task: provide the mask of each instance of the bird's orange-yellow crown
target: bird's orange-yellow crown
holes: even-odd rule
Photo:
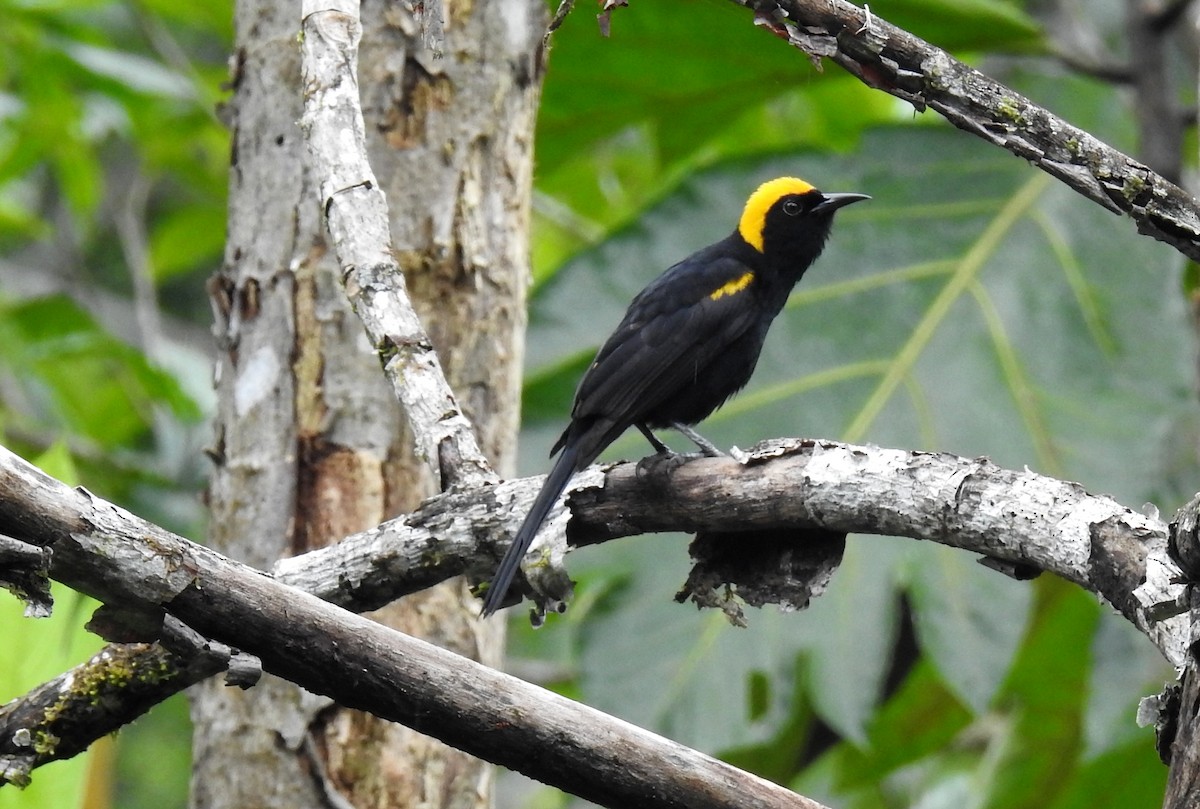
[[[794,194],[804,194],[814,190],[814,186],[804,180],[793,177],[781,177],[763,183],[753,192],[747,201],[738,226],[739,233],[744,240],[760,252],[764,250],[763,233],[767,212],[781,197]]]

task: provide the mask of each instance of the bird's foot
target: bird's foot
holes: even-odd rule
[[[690,460],[701,457],[699,454],[683,454],[664,447],[664,449],[652,455],[647,456],[638,461],[636,468],[636,476],[639,481],[651,479],[662,479],[669,476],[678,468]]]

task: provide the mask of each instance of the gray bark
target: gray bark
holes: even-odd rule
[[[365,7],[360,79],[366,110],[359,114],[354,69],[358,55],[356,3],[305,3],[305,123],[322,190],[321,199],[346,288],[404,408],[412,440],[399,442],[390,460],[388,507],[405,511],[446,485],[495,482],[495,471],[511,474],[519,409],[532,167],[532,133],[540,74],[538,50],[545,16],[538,2],[448,4],[452,24],[441,31],[440,57],[427,47],[430,28],[419,29],[393,5]],[[330,750],[326,776],[360,806],[486,806],[491,768],[418,732],[338,707],[323,716],[322,748]],[[503,623],[478,624],[474,602],[461,581],[452,581],[385,608],[376,619],[496,667],[503,651]],[[432,3],[425,10],[426,22],[443,12]],[[465,394],[460,408],[445,385]],[[397,755],[403,755],[408,766],[396,767]]]
[[[303,173],[302,142],[295,124],[300,115],[296,9],[286,4],[243,2],[236,4],[231,115],[232,135],[228,229],[224,266],[209,282],[217,346],[215,376],[218,402],[209,497],[211,512],[209,544],[234,558],[263,569],[292,551],[303,529],[296,513],[301,490],[301,448],[296,406],[305,366],[296,321],[305,313],[297,298],[313,272],[308,268],[319,255],[319,213]],[[321,800],[300,751],[310,719],[328,701],[307,696],[289,684],[270,677],[250,692],[236,692],[211,679],[191,691],[194,730],[191,805],[197,809],[224,807],[316,806]]]
[[[245,2],[238,12],[229,238],[225,265],[211,285],[217,318],[219,418],[212,489],[212,544],[259,567],[376,525],[451,482],[510,472],[519,406],[533,125],[540,71],[537,62],[544,15],[539,3],[450,4],[443,59],[429,52],[427,39],[440,33],[395,4],[368,4],[361,74],[375,183],[357,185],[322,163],[309,164],[300,134],[301,72],[295,43],[301,20],[295,7]],[[355,805],[482,805],[491,771],[482,763],[404,730],[269,681],[249,694],[230,694],[217,685],[204,685],[194,702],[196,766],[192,797],[195,806],[319,805],[347,794]],[[399,613],[391,622],[466,654],[499,663],[503,626],[477,627],[460,582],[421,599],[438,599],[438,606]],[[387,214],[374,222],[373,263],[336,240],[370,211]],[[463,409],[479,432],[480,455],[466,417],[441,418],[458,410],[448,389],[429,393],[446,380],[467,394]],[[407,304],[396,258],[421,309],[425,330]],[[337,251],[327,248],[322,213],[327,212]],[[396,389],[390,391],[380,375],[381,358]],[[331,4],[306,4],[306,16]],[[421,626],[412,615],[438,617]]]

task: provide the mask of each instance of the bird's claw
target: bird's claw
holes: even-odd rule
[[[638,461],[636,468],[636,476],[639,481],[668,476],[688,461],[701,456],[697,453],[685,454],[668,449],[667,450],[647,456]]]

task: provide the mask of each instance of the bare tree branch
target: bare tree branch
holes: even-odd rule
[[[1170,688],[1165,692],[1166,699],[1158,698],[1152,701],[1159,708],[1156,724],[1158,750],[1164,762],[1170,765],[1163,809],[1190,809],[1200,801],[1200,724],[1195,720],[1200,711],[1200,664],[1194,646],[1190,646],[1178,686]],[[1200,569],[1200,493],[1176,512],[1170,527],[1169,551],[1191,581],[1195,581]],[[1192,627],[1200,625],[1200,590],[1192,583],[1183,597]]]
[[[585,471],[570,495],[569,540],[578,545],[655,530],[749,531],[784,528],[818,528],[839,532],[877,533],[926,539],[1052,572],[1101,595],[1147,633],[1169,661],[1178,665],[1185,659],[1188,622],[1180,613],[1179,571],[1168,557],[1166,524],[1071,483],[947,454],[878,449],[823,441],[789,440],[762,443],[745,460],[699,458],[667,470],[629,463]],[[387,664],[349,658],[336,633],[321,642],[332,616],[312,606],[299,613],[286,601],[299,593],[283,583],[296,584],[327,600],[365,610],[436,580],[486,566],[501,548],[480,552],[479,536],[511,536],[541,481],[528,479],[454,490],[430,499],[418,511],[332,546],[278,563],[275,581],[170,534],[82,491],[67,488],[0,448],[0,533],[54,548],[52,576],[111,603],[154,611],[164,608],[204,634],[261,656],[267,669],[319,693],[409,725],[507,767],[522,756],[439,731],[423,722],[432,713],[476,710],[465,704],[443,705],[452,696],[430,680],[413,685],[403,704],[344,692],[346,672]],[[542,712],[531,710],[518,717],[525,728],[512,744],[526,744],[525,759],[536,759],[544,753]],[[564,575],[558,563],[562,545],[531,551],[537,586]],[[575,792],[557,773],[525,761],[523,771]],[[310,644],[281,651],[271,645],[294,636]],[[466,660],[452,655],[441,662],[473,671]],[[397,649],[417,642],[397,635],[387,642]],[[569,521],[565,509],[551,523],[560,531]],[[243,617],[242,607],[276,619]],[[469,720],[484,725],[495,720],[491,714]],[[347,627],[340,616],[332,625],[340,631]]]
[[[1060,45],[1054,47],[1054,54],[1058,60],[1074,71],[1109,83],[1121,85],[1131,84],[1134,79],[1134,74],[1132,69],[1129,65],[1118,62],[1110,62],[1081,53]]]
[[[1158,30],[1162,31],[1172,27],[1181,21],[1185,13],[1193,0],[1163,0],[1157,3],[1144,3],[1145,9],[1143,13],[1149,17],[1152,25]]]
[[[957,127],[1020,156],[1108,210],[1130,216],[1140,232],[1167,243],[1192,260],[1200,260],[1200,208],[1190,195],[1154,171],[930,44],[844,0],[732,0],[755,11],[755,20],[814,59],[829,58],[869,85],[912,103],[917,110],[933,109]]]
[[[1173,182],[1179,182],[1183,161],[1183,144],[1186,125],[1176,99],[1179,94],[1168,68],[1170,25],[1183,10],[1184,4],[1175,4],[1175,9],[1157,9],[1140,0],[1126,0],[1126,29],[1133,86],[1132,100],[1138,132],[1138,151],[1141,158],[1154,170]]]
[[[484,759],[515,769],[592,801],[614,807],[715,809],[738,805],[800,809],[821,809],[821,805],[717,760],[418,639],[403,634],[284,585],[262,573],[174,535],[84,492],[56,481],[5,450],[0,450],[0,528],[25,541],[32,526],[54,553],[53,573],[67,584],[109,603],[165,610],[199,632],[259,656],[267,670],[349,707],[369,711],[387,720],[399,722]],[[49,505],[37,520],[21,516],[39,508],[39,502]],[[16,729],[23,742],[32,734]]]
[[[322,207],[340,266],[346,292],[412,425],[418,448],[445,488],[456,482],[478,483],[497,479],[442,371],[441,364],[408,296],[402,273],[391,245],[387,203],[367,159],[364,123],[359,99],[357,57],[361,28],[357,0],[305,0],[303,7],[302,65],[306,107],[301,121],[320,186]]]
[[[191,685],[226,669],[230,656],[229,650],[182,658],[158,644],[110,644],[86,662],[0,707],[0,784],[27,785],[32,770],[52,761],[70,758],[82,752],[96,740],[132,722],[155,705]]]
[[[564,549],[551,539],[565,529],[572,547],[653,531],[745,531],[816,528],[841,533],[893,535],[928,540],[1056,574],[1103,597],[1151,638],[1166,658],[1178,666],[1188,639],[1185,619],[1171,615],[1182,588],[1173,581],[1180,573],[1167,554],[1167,526],[1161,519],[1126,508],[1108,497],[1091,495],[1078,484],[943,453],[912,452],[821,441],[786,439],[759,444],[742,463],[726,458],[698,458],[662,474],[650,474],[645,464],[626,463],[591,469],[577,477],[567,496],[571,514],[557,512],[526,560],[525,572],[556,601],[567,596],[556,561]],[[427,501],[418,511],[332,546],[278,562],[274,575],[320,597],[359,610],[438,576],[488,567],[489,557],[479,551],[481,537],[511,537],[541,484],[539,478],[446,493]]]

